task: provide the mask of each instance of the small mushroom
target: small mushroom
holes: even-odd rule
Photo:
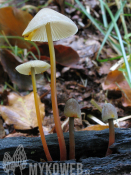
[[[49,46],[50,55],[51,73],[51,91],[52,105],[54,118],[56,129],[57,134],[60,148],[60,160],[66,160],[66,148],[63,133],[61,127],[59,116],[57,101],[56,84],[56,68],[55,53],[54,48],[53,41],[56,41],[60,39],[66,38],[76,33],[78,29],[77,28],[77,27],[73,21],[67,17],[51,9],[47,8],[44,8],[40,10],[30,22],[27,27],[23,33],[24,38],[27,40],[35,41],[39,41],[48,42]]]
[[[117,112],[115,108],[112,104],[108,103],[104,104],[104,105],[102,109],[102,119],[104,122],[108,122],[109,124],[109,141],[108,148],[106,154],[107,157],[109,155],[112,154],[112,150],[109,148],[115,141],[115,136],[114,125],[113,120],[117,119],[118,117]]]
[[[74,118],[80,118],[81,116],[81,112],[78,102],[74,99],[70,99],[66,102],[64,110],[64,115],[67,117],[69,117],[69,143],[70,147],[69,152],[69,159],[72,160],[70,159],[75,159],[75,145],[74,130]]]
[[[39,105],[37,92],[36,83],[35,74],[37,74],[41,73],[45,71],[49,68],[50,68],[50,65],[47,63],[43,61],[37,60],[32,60],[34,61],[30,61],[22,64],[16,67],[16,70],[20,73],[26,75],[31,75],[33,88],[34,96],[36,111],[37,118],[39,130],[41,137],[42,142],[45,153],[46,156],[48,161],[52,161],[51,155],[50,155],[46,141],[42,126],[42,121],[40,115]]]

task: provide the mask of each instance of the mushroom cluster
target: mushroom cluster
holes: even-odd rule
[[[51,9],[47,8],[44,8],[40,10],[30,22],[27,27],[23,33],[24,38],[27,40],[35,41],[39,41],[48,42],[50,55],[51,73],[51,95],[53,112],[56,130],[57,133],[60,150],[60,160],[66,160],[66,149],[65,142],[63,134],[61,127],[59,116],[57,101],[56,81],[56,67],[55,54],[53,42],[54,41],[68,37],[76,33],[78,29],[77,28],[77,27],[73,21],[67,17]]]

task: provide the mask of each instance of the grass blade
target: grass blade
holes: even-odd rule
[[[106,58],[105,60],[100,60],[98,58],[100,54],[100,53],[105,43],[105,44],[108,38],[108,37],[110,34],[114,26],[114,24],[112,20],[111,24],[109,25],[109,29],[107,30],[107,32],[101,45],[100,49],[99,50],[97,55],[97,58],[96,59],[97,59],[97,61],[99,61],[99,62],[105,62],[105,60],[107,60]],[[122,9],[124,7],[125,3],[122,4],[121,8],[117,12],[114,18],[115,19],[115,23],[118,19],[120,15]],[[118,51],[118,54],[121,55],[123,53],[119,52],[120,51],[120,47]],[[119,47],[119,46],[118,46]]]
[[[38,47],[34,42],[27,40],[26,41],[33,45],[36,49],[38,53],[38,54],[40,60],[40,52]],[[23,37],[17,36],[6,36],[6,38],[11,39],[19,39],[25,41]],[[3,38],[5,37],[1,35],[0,34],[0,38],[4,39]]]
[[[115,28],[119,41],[121,47],[122,53],[125,63],[126,67],[129,80],[130,84],[131,82],[131,73],[129,65],[127,60],[124,46],[122,40],[120,33],[120,32],[116,23],[113,15],[111,11],[107,5],[106,3],[105,3],[101,0],[100,0],[101,2],[101,4],[102,2],[110,15],[111,18],[114,24],[114,28]]]

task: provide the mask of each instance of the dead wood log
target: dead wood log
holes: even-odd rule
[[[105,155],[108,145],[109,130],[108,129],[101,131],[83,131],[75,132],[76,154],[76,162],[74,163],[81,162],[83,165],[83,170],[91,174],[107,174],[105,175],[111,174],[113,175],[113,173],[118,175],[122,173],[129,173],[130,175],[131,169],[131,130],[129,129],[121,129],[117,128],[115,129],[116,137],[116,141],[111,147],[112,151],[113,149],[113,154],[109,156],[105,157]],[[13,138],[9,138],[1,139],[0,142],[0,159],[2,162],[4,155],[5,152],[9,152],[10,156],[14,156],[13,155],[16,149],[20,144],[23,145],[24,149],[25,152],[28,160],[32,158],[32,161],[40,161],[40,158],[45,159],[45,155],[43,150],[41,141],[40,137],[15,137]],[[50,152],[54,160],[59,160],[59,149],[57,135],[55,134],[51,134],[46,136],[47,143],[49,147]],[[67,149],[67,153],[69,154],[69,135],[68,133],[64,133],[65,140]],[[28,163],[27,165],[27,170],[29,174],[29,172]],[[25,170],[24,169],[26,175],[26,168]]]

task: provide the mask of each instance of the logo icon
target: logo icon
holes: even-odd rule
[[[19,145],[13,155],[13,157],[10,156],[8,152],[5,152],[3,160],[3,168],[5,172],[9,175],[9,172],[12,171],[13,171],[13,174],[15,174],[15,170],[18,166],[20,168],[21,174],[22,175],[22,170],[26,168],[27,160],[26,153],[25,153],[23,145]]]

